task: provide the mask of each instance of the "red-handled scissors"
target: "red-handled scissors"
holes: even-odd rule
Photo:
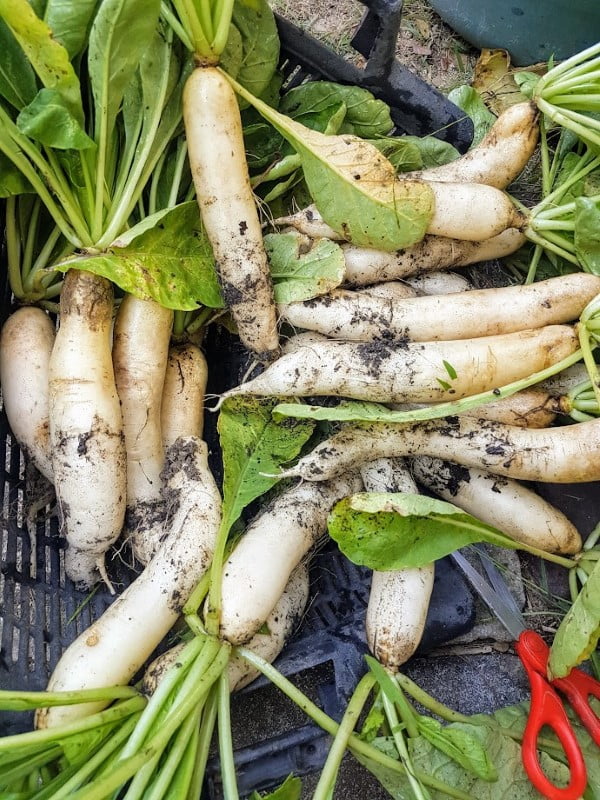
[[[574,668],[566,678],[549,680],[547,676],[549,648],[539,635],[526,627],[517,605],[501,575],[482,549],[477,548],[489,580],[485,578],[458,552],[452,554],[455,561],[484,601],[516,640],[515,649],[527,673],[531,688],[530,710],[522,741],[522,758],[525,771],[534,787],[548,800],[579,800],[587,787],[587,771],[582,752],[557,690],[565,696],[596,744],[600,747],[600,720],[589,703],[590,695],[600,699],[600,683],[582,671]],[[566,787],[558,787],[547,778],[540,764],[537,743],[541,730],[547,724],[557,736],[565,752],[570,772],[570,781]]]

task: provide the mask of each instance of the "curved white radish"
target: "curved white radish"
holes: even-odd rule
[[[307,603],[309,594],[309,581],[307,564],[303,562],[294,569],[281,596],[263,624],[264,630],[259,630],[244,647],[271,663],[277,658],[299,623]],[[168,670],[177,660],[186,643],[182,643],[170,649],[153,661],[146,670],[143,682],[143,689],[146,694],[152,694]],[[260,673],[241,656],[233,651],[227,666],[230,691],[238,691],[250,684]]]
[[[417,568],[387,571],[373,571],[371,586],[365,621],[367,640],[371,652],[385,667],[397,669],[413,655],[421,640],[425,626],[428,608],[434,581],[434,564],[429,564]],[[360,471],[366,492],[406,492],[416,494],[418,490],[407,464],[401,459],[380,459],[364,464]]]
[[[208,372],[208,366],[202,351],[194,344],[189,343],[172,347],[169,352],[165,376],[161,408],[161,428],[165,451],[181,436],[202,436],[204,419],[204,403]]]
[[[458,506],[467,512],[502,531],[515,540],[549,552],[575,555],[581,548],[581,538],[576,528],[561,512],[530,489],[511,479],[429,457],[417,457],[412,460],[413,471],[417,480],[441,498]]]
[[[54,480],[50,453],[48,381],[50,357],[55,338],[55,327],[49,316],[40,308],[31,306],[21,308],[14,312],[4,324],[0,337],[0,382],[4,407],[10,428],[27,460],[31,460],[37,469],[49,480]]]
[[[363,293],[340,290],[310,300],[278,305],[279,312],[283,319],[295,327],[317,331],[333,338],[356,341],[390,340],[429,341],[465,339],[503,334],[565,323],[577,319],[590,300],[600,292],[600,277],[582,272],[557,277],[527,285],[517,285],[449,294],[393,299]]]
[[[121,407],[127,457],[127,501],[125,533],[135,557],[144,565],[149,561],[159,542],[163,532],[164,516],[161,473],[164,463],[161,429],[161,402],[174,312],[151,300],[143,300],[129,294],[122,299],[115,322],[112,354],[116,385]]]
[[[60,324],[49,363],[49,410],[51,453],[61,530],[68,543],[65,559],[66,574],[79,585],[90,586],[96,581],[98,572],[105,578],[104,555],[121,531],[124,522],[126,493],[126,457],[120,405],[116,390],[111,353],[113,299],[112,286],[107,280],[87,272],[72,269],[66,274],[60,298]]]
[[[196,67],[187,80],[183,97],[184,119],[190,165],[203,223],[213,249],[225,301],[233,316],[242,342],[262,359],[270,360],[277,355],[279,346],[275,308],[269,268],[263,245],[262,232],[248,176],[238,102],[229,82],[215,67]]]
[[[408,248],[394,252],[387,252],[346,244],[342,245],[346,265],[345,282],[354,285],[364,285],[397,279],[427,271],[464,266],[510,255],[521,247],[526,241],[524,234],[516,228],[509,228],[483,242],[475,242],[439,236],[425,236],[422,241]]]
[[[515,207],[507,194],[492,186],[474,183],[436,182],[427,180],[427,185],[432,189],[434,198],[434,211],[426,232],[431,235],[481,242],[489,239],[508,229],[523,229],[526,219]]]
[[[222,589],[221,636],[235,646],[246,642],[257,632],[281,595],[293,570],[327,532],[327,516],[336,501],[361,489],[362,483],[358,475],[347,475],[322,484],[307,483],[292,487],[271,501],[249,526],[223,567]]]
[[[177,441],[175,457],[171,459],[166,478],[167,494],[171,502],[164,541],[154,557],[138,577],[89,628],[76,639],[62,655],[49,681],[48,691],[62,691],[127,684],[155,649],[175,623],[186,600],[210,564],[220,521],[220,495],[208,466],[206,443],[194,437]],[[102,703],[86,704],[42,709],[36,713],[37,728],[53,727],[88,715],[102,708]]]
[[[374,459],[405,456],[428,455],[519,480],[561,483],[590,482],[600,480],[600,419],[554,428],[529,429],[460,416],[422,423],[402,425],[394,424],[373,424],[358,428],[347,427],[318,445],[292,468],[282,471],[281,477],[300,477],[310,481],[329,480]]]
[[[578,338],[569,326],[547,326],[536,330],[457,341],[388,344],[382,341],[359,343],[336,341],[316,342],[283,356],[256,378],[225,393],[224,398],[240,394],[267,396],[341,396],[377,402],[437,402],[459,398],[496,388],[528,376],[553,364],[574,352],[578,346]]]
[[[407,177],[420,178],[428,180],[486,184],[498,188],[506,188],[523,170],[534,152],[539,137],[538,110],[534,103],[527,101],[510,106],[497,119],[481,142],[455,161],[436,167],[413,173],[407,173]]]

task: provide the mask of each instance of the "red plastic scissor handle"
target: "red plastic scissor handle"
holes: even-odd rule
[[[530,712],[523,736],[522,749],[522,758],[525,770],[533,786],[544,796],[550,800],[578,800],[583,794],[587,785],[587,773],[583,755],[560,698],[546,678],[546,673],[549,650],[542,638],[533,631],[526,630],[521,633],[515,647],[529,678],[531,689]],[[558,787],[547,778],[539,762],[537,740],[544,725],[548,725],[554,731],[564,750],[570,771],[570,783],[565,787]]]
[[[556,678],[551,681],[552,685],[559,689],[567,698],[571,706],[575,711],[595,743],[600,747],[600,719],[591,706],[588,697],[593,696],[600,700],[600,683],[591,676],[577,669],[573,669],[566,678]]]

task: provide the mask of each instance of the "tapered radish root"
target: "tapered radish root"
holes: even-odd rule
[[[485,241],[475,242],[439,236],[425,236],[422,241],[408,248],[394,252],[388,252],[342,244],[346,264],[345,282],[354,285],[364,285],[398,279],[428,271],[464,266],[509,255],[521,247],[526,241],[525,236],[515,228],[510,228]]]
[[[338,290],[310,300],[278,306],[281,317],[295,327],[317,331],[330,337],[354,341],[391,340],[429,341],[436,340],[452,340],[495,335],[565,323],[577,319],[589,301],[600,292],[600,276],[579,272],[528,285],[476,290],[445,295],[424,296],[404,299],[390,299],[370,294]]]
[[[388,571],[373,571],[372,580],[365,622],[367,639],[370,651],[386,667],[396,669],[412,656],[420,643],[424,630],[434,579],[434,564],[429,564],[418,568]],[[400,459],[380,459],[363,465],[360,471],[365,490],[369,492],[400,492],[417,493],[418,489],[406,463]]]
[[[309,592],[308,566],[302,562],[292,573],[283,593],[266,619],[262,627],[250,640],[245,647],[271,664],[278,656],[298,625],[307,603]],[[175,664],[186,643],[182,643],[170,649],[151,663],[145,673],[143,683],[143,689],[146,694],[152,694],[171,666]],[[230,691],[238,691],[246,687],[261,674],[233,650],[227,668]]]
[[[13,313],[4,324],[0,337],[0,382],[4,407],[10,427],[26,459],[31,461],[40,472],[52,482],[53,476],[50,449],[48,382],[50,357],[55,337],[55,328],[49,316],[38,307],[22,307]]]
[[[241,341],[261,358],[270,359],[276,355],[279,347],[275,309],[269,269],[262,239],[262,232],[248,176],[237,97],[228,82],[215,67],[198,67],[192,72],[184,87],[183,108],[190,165],[203,222],[213,249],[225,301],[229,307],[236,323]]]
[[[427,234],[479,242],[488,240],[508,229],[524,229],[527,219],[515,208],[507,194],[492,186],[473,183],[451,183],[427,181],[434,194],[435,201],[434,212],[427,229]]]
[[[422,423],[402,425],[388,424],[375,424],[357,428],[346,428],[318,445],[292,468],[282,471],[281,477],[299,477],[312,481],[329,480],[374,459],[407,456],[428,455],[519,480],[561,483],[590,482],[600,480],[600,419],[556,428],[528,429],[460,416]]]
[[[534,103],[524,102],[510,106],[497,119],[487,134],[477,146],[455,161],[417,173],[408,174],[412,176],[434,181],[484,184],[502,189],[507,187],[522,171],[534,152],[539,137],[538,112]]]
[[[340,296],[353,295],[357,293],[363,294],[375,297],[385,298],[392,301],[404,299],[417,296],[420,293],[407,282],[401,281],[388,281],[390,282],[380,283],[360,288],[353,292],[347,290],[337,289],[329,293],[326,297],[336,297],[340,292]]]
[[[164,447],[166,451],[180,436],[202,436],[204,419],[204,403],[208,372],[207,362],[201,350],[196,345],[188,344],[172,347],[169,352],[163,390],[161,410],[161,427]]]
[[[358,475],[349,475],[321,484],[301,484],[286,491],[274,499],[249,526],[224,566],[222,584],[221,636],[236,646],[247,642],[259,629],[280,597],[293,570],[327,532],[327,517],[335,502],[363,487]]]
[[[190,438],[178,442],[176,457],[170,463],[165,479],[171,504],[167,516],[170,521],[165,540],[154,557],[138,577],[89,628],[68,647],[57,664],[48,684],[50,692],[127,684],[173,626],[193,588],[209,566],[220,521],[220,495],[207,464],[207,447],[200,439]],[[86,716],[103,707],[100,703],[40,709],[36,718],[37,728],[48,728]]]
[[[146,564],[152,556],[163,532],[164,513],[161,474],[164,464],[161,424],[161,400],[174,312],[153,301],[126,295],[120,305],[114,328],[113,360],[117,390],[121,406],[127,456],[127,504],[125,533],[134,555],[141,563]]]
[[[474,468],[468,469],[459,465],[428,457],[419,457],[412,460],[414,474],[418,481],[443,499],[455,504],[467,512],[502,531],[517,541],[550,552],[575,555],[581,548],[581,538],[575,526],[558,510],[531,490],[513,480],[488,473]]]
[[[578,346],[578,338],[569,326],[548,326],[537,330],[458,341],[388,344],[382,341],[359,343],[336,341],[316,342],[282,357],[256,378],[226,393],[225,397],[240,394],[268,396],[340,396],[379,402],[434,402],[455,399],[493,389],[528,376],[553,364],[574,352]]]
[[[60,299],[60,325],[50,359],[49,372],[49,409],[51,453],[61,530],[68,543],[65,562],[67,575],[77,583],[88,587],[96,580],[98,571],[104,575],[104,555],[123,527],[126,496],[126,457],[120,406],[115,384],[111,352],[113,298],[111,284],[105,279],[80,270],[70,270],[65,277]]]

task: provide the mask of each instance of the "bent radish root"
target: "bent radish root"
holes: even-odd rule
[[[53,474],[50,449],[48,380],[50,358],[55,338],[55,328],[49,316],[38,307],[22,307],[13,313],[4,324],[0,337],[0,382],[4,407],[11,430],[24,454],[48,480],[53,481]]]
[[[150,560],[163,532],[164,510],[160,475],[164,464],[161,429],[161,402],[173,316],[173,312],[151,300],[143,300],[127,294],[120,304],[114,328],[113,359],[117,391],[121,405],[127,457],[127,501],[125,535],[136,559],[145,564]]]
[[[166,538],[146,568],[97,620],[67,648],[55,668],[48,685],[48,691],[73,690],[127,684],[173,626],[191,592],[210,564],[220,521],[220,495],[208,466],[206,444],[197,438],[191,437],[176,442],[176,456],[170,461],[164,478],[170,505],[167,515],[169,522],[165,530]],[[88,715],[102,708],[103,703],[85,704],[42,709],[36,713],[37,728],[53,727]]]
[[[70,270],[65,277],[60,299],[60,324],[49,363],[49,411],[51,452],[61,532],[69,542],[64,561],[67,575],[78,584],[89,587],[96,581],[98,571],[107,582],[104,561],[105,553],[120,534],[124,522],[126,494],[126,456],[120,405],[116,390],[111,353],[113,297],[112,286],[106,279],[81,270]]]
[[[370,651],[384,666],[396,670],[413,655],[422,638],[434,580],[434,564],[429,564],[418,568],[373,572],[365,623],[367,639]],[[406,463],[400,459],[380,459],[364,465],[360,470],[366,492],[405,492],[416,494],[418,490]]]
[[[185,129],[191,170],[203,223],[213,249],[224,298],[235,320],[242,343],[261,359],[270,360],[277,355],[279,346],[274,299],[269,269],[263,245],[262,232],[248,176],[237,97],[226,78],[214,67],[196,67],[186,82],[183,100]]]
[[[499,116],[481,142],[455,161],[416,173],[407,173],[412,177],[420,177],[426,180],[484,184],[502,189],[506,188],[523,170],[535,150],[539,134],[538,118],[540,114],[533,102],[522,102],[509,107]]]

